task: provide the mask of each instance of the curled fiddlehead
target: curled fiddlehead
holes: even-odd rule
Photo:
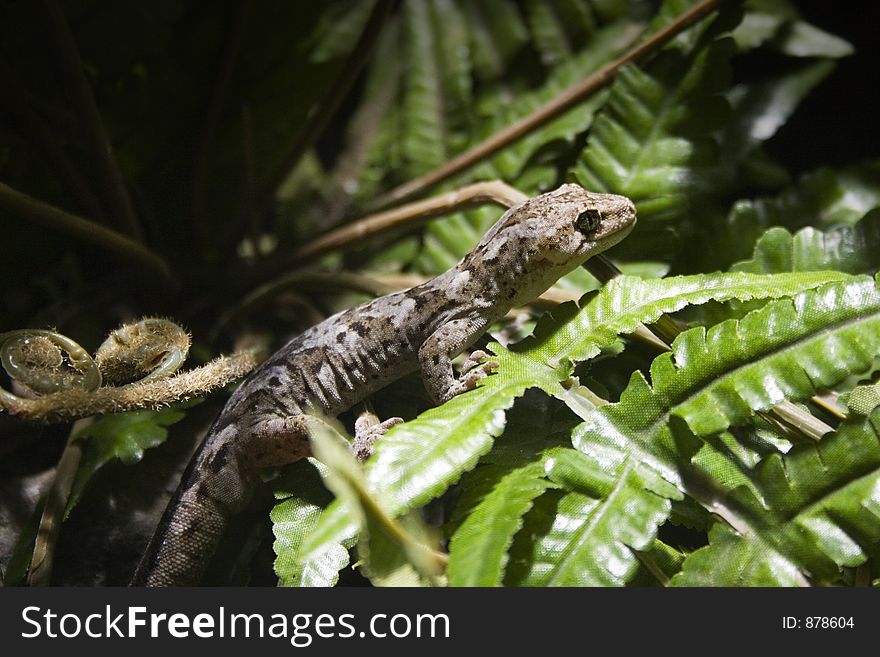
[[[106,382],[112,385],[119,385],[139,379],[143,381],[167,377],[177,372],[186,360],[191,343],[190,335],[177,324],[167,319],[147,317],[137,322],[125,325],[111,332],[95,354],[95,360]]]
[[[54,331],[38,330],[21,330],[0,334],[0,364],[12,380],[32,393],[33,398],[20,396],[0,388],[0,408],[25,419],[47,422],[66,421],[105,413],[144,408],[156,408],[203,394],[227,384],[249,372],[258,362],[255,352],[249,350],[218,358],[200,367],[178,373],[188,354],[191,338],[180,326],[169,320],[149,317],[113,330],[93,357],[74,341]]]
[[[78,388],[89,391],[97,389],[102,384],[102,375],[95,361],[84,348],[69,338],[54,331],[33,329],[7,332],[0,335],[0,363],[9,377],[34,393],[41,394],[72,388]],[[22,398],[0,388],[0,398]]]

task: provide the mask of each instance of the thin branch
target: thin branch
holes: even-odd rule
[[[123,224],[125,231],[141,242],[142,233],[110,142],[107,135],[91,89],[82,67],[82,62],[73,36],[57,0],[42,0],[40,4],[46,19],[46,26],[56,51],[56,63],[62,75],[72,102],[82,121],[82,131],[92,155],[97,163],[105,185],[106,200],[110,203],[111,214],[116,215]]]
[[[283,159],[276,174],[271,178],[263,196],[255,206],[258,210],[268,205],[304,153],[312,146],[321,135],[365,65],[369,55],[396,0],[377,0],[356,45],[341,69],[339,76],[333,81],[324,95],[314,107],[296,139]]]
[[[83,456],[83,442],[76,440],[76,435],[93,422],[94,418],[88,417],[74,422],[69,434],[68,441],[56,468],[52,483],[47,494],[31,559],[28,575],[28,585],[33,586],[50,586],[54,562],[54,558],[62,524],[64,512],[67,507],[75,478]]]
[[[500,180],[477,183],[430,198],[414,202],[386,211],[367,216],[358,221],[325,234],[306,244],[283,262],[279,268],[302,264],[328,252],[352,244],[358,244],[363,240],[404,226],[413,227],[421,225],[431,218],[464,208],[487,203],[494,203],[506,209],[523,202],[530,197]]]
[[[206,209],[205,195],[210,147],[214,142],[228,97],[232,78],[241,50],[245,30],[250,13],[251,4],[249,0],[240,0],[236,9],[232,13],[227,31],[226,43],[223,48],[222,61],[214,83],[194,163],[192,200],[196,237],[201,241],[207,232],[205,221]]]
[[[114,253],[121,257],[133,259],[144,264],[161,276],[165,282],[173,282],[173,276],[167,263],[161,256],[138,242],[107,227],[76,215],[71,214],[16,190],[0,181],[0,210],[65,233]]]
[[[816,442],[820,441],[824,435],[831,433],[835,430],[830,426],[808,412],[803,410],[798,406],[792,402],[786,400],[772,408],[770,412],[783,422],[790,426],[802,435]]]
[[[833,416],[837,420],[842,421],[846,419],[847,415],[839,401],[839,395],[835,392],[831,390],[827,390],[816,394],[812,397],[812,401],[821,408]]]
[[[674,21],[616,59],[571,87],[531,114],[519,120],[441,166],[435,170],[392,189],[376,201],[375,207],[382,208],[422,192],[483,160],[564,113],[611,82],[618,70],[627,64],[639,61],[655,51],[679,33],[701,19],[718,6],[722,0],[704,0],[679,16]]]

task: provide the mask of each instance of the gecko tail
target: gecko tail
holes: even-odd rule
[[[242,464],[237,452],[238,429],[232,423],[217,431],[212,427],[191,461],[177,490],[170,500],[129,585],[150,587],[189,586],[198,585],[233,515],[246,505],[256,485],[255,478]]]

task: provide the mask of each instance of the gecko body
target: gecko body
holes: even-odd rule
[[[379,298],[335,315],[294,338],[254,370],[235,391],[210,429],[187,469],[158,526],[131,584],[160,586],[197,584],[232,515],[241,510],[260,481],[260,469],[287,464],[309,455],[308,426],[315,416],[336,416],[394,380],[420,368],[427,393],[439,404],[472,387],[490,370],[484,365],[456,379],[451,360],[472,345],[489,327],[513,307],[533,300],[569,271],[623,239],[636,223],[634,204],[623,196],[591,193],[576,185],[568,184],[509,209],[470,252],[450,270],[419,286]]]

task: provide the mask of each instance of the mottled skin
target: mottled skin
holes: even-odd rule
[[[241,510],[260,481],[259,469],[293,462],[309,454],[308,426],[318,416],[336,416],[395,379],[420,368],[427,392],[439,404],[468,389],[491,370],[487,363],[456,379],[451,360],[474,343],[492,323],[504,316],[510,308],[533,300],[565,274],[624,238],[636,222],[635,207],[626,197],[591,193],[570,183],[508,210],[470,253],[452,269],[417,287],[391,294],[333,316],[293,339],[257,368],[233,394],[193,458],[152,539],[134,577],[132,584],[161,586],[197,584],[232,514]]]

